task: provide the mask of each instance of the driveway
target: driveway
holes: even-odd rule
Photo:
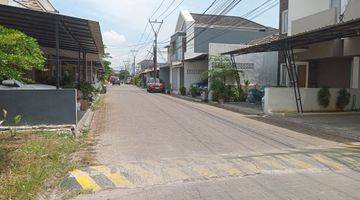
[[[347,199],[360,199],[359,187],[360,181],[359,167],[360,155],[359,146],[351,143],[344,144],[303,134],[248,118],[240,114],[199,103],[190,102],[161,94],[149,94],[142,90],[131,86],[110,87],[105,100],[105,105],[94,123],[101,127],[96,148],[96,156],[100,165],[77,170],[70,174],[67,185],[72,189],[92,190],[94,194],[82,195],[78,199],[183,199]]]

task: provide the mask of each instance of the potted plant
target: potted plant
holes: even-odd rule
[[[191,86],[190,89],[190,93],[192,97],[196,97],[198,94],[198,88],[197,88],[193,86]]]
[[[88,110],[91,105],[91,103],[93,100],[94,96],[96,92],[96,91],[95,87],[91,85],[92,84],[85,82],[81,82],[78,88],[79,89],[81,98],[80,103],[80,108],[83,112],[84,111]]]
[[[172,86],[171,83],[169,83],[166,88],[166,94],[171,94],[172,90]]]
[[[318,99],[317,97],[318,103],[318,104],[324,108],[327,108],[329,106],[330,102],[331,95],[328,87],[324,87],[320,89],[318,93]]]
[[[339,90],[337,99],[336,106],[339,110],[344,110],[349,103],[350,103],[350,99],[351,97],[350,93],[344,88],[344,89]]]
[[[223,104],[225,101],[225,84],[223,82],[216,80],[212,82],[210,89],[212,92],[213,96],[213,100],[216,101],[217,101],[221,104]]]
[[[183,96],[187,95],[186,94],[186,87],[182,86],[181,88],[180,86],[180,94]]]

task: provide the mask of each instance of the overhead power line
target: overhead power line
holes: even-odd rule
[[[170,8],[175,2],[177,0],[172,0],[171,2],[166,8],[157,18],[160,19]]]
[[[203,42],[207,42],[209,41],[217,38],[224,35],[229,31],[239,29],[237,28],[244,24],[244,22],[242,22],[235,24],[233,27],[227,28],[219,34],[207,39]],[[275,2],[275,4],[270,4],[270,6],[266,4],[261,4],[263,5],[261,6],[266,8],[264,9],[261,8],[262,12],[257,14],[251,18],[246,20],[252,20],[260,16],[268,11],[280,3],[278,2],[276,2],[278,0],[275,0]],[[249,13],[252,15],[251,13],[256,10],[258,10],[258,8],[256,8],[251,11],[247,13],[240,17],[247,16],[249,16]],[[267,2],[274,1],[272,0],[271,0]]]
[[[182,0],[174,9],[163,18],[163,20],[166,20],[172,13],[173,15],[173,11],[174,13],[185,0]]]

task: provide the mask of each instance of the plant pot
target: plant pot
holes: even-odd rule
[[[80,110],[83,111],[87,111],[90,107],[90,102],[87,100],[80,100]]]
[[[218,103],[222,105],[225,103],[225,99],[221,98],[219,100],[218,98]]]

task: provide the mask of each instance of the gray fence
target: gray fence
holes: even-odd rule
[[[77,124],[76,94],[76,89],[66,89],[64,90],[0,90],[0,109],[5,109],[8,113],[5,123],[2,125],[14,125],[14,117],[21,114],[21,121],[19,125],[28,125],[32,126],[37,125],[68,125]]]

